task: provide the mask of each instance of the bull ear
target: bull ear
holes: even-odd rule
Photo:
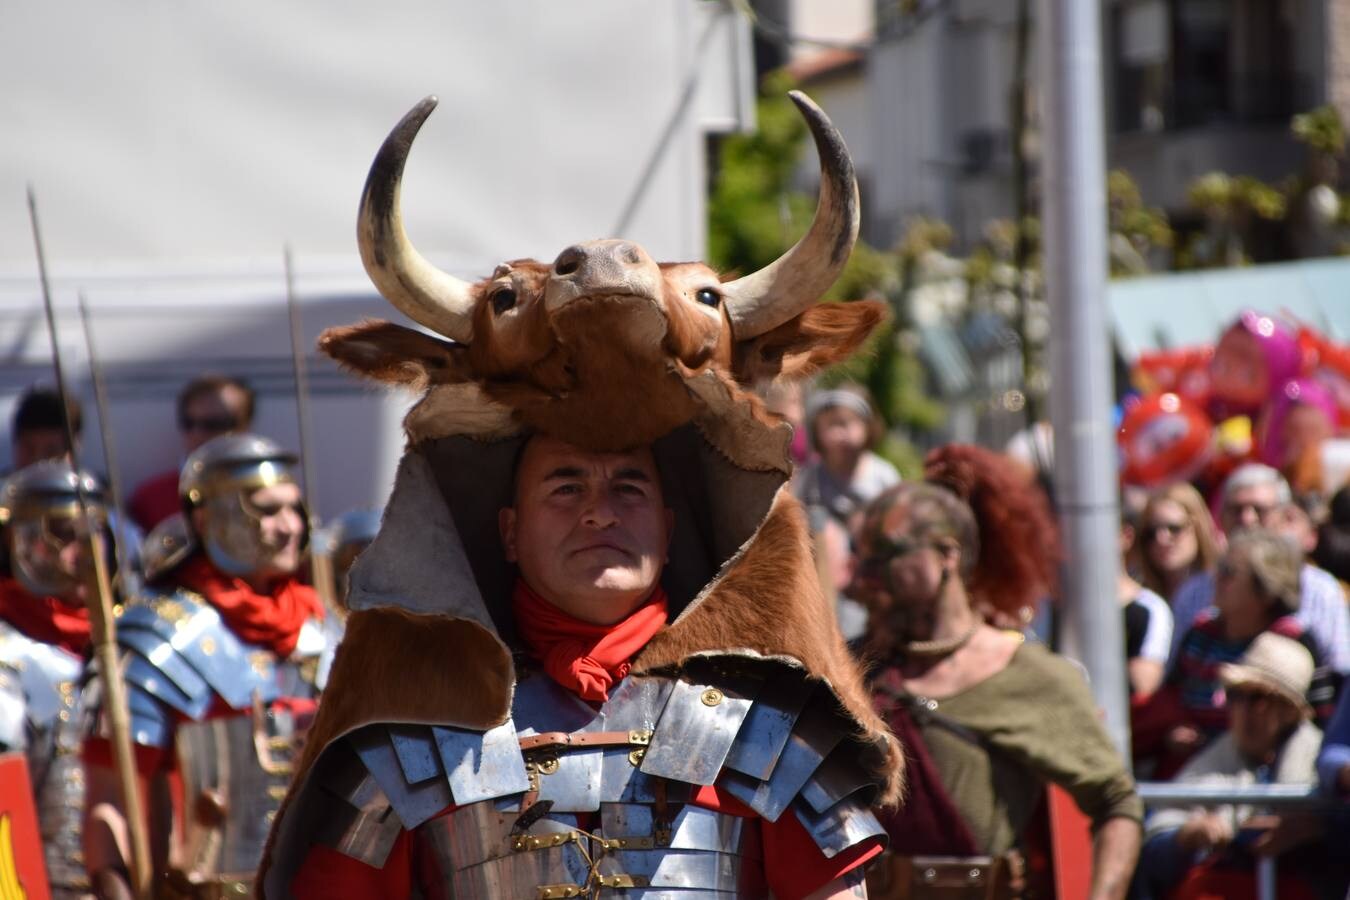
[[[371,320],[354,325],[327,329],[319,338],[318,348],[345,368],[363,376],[385,383],[406,386],[419,390],[435,384],[455,383],[470,380],[468,346],[445,341],[415,330],[385,321]]]
[[[764,334],[736,345],[734,360],[734,376],[741,383],[750,384],[767,379],[795,380],[805,378],[846,358],[863,343],[872,332],[888,315],[887,305],[880,301],[853,301],[855,302],[818,304]]]

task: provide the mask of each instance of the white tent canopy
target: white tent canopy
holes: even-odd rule
[[[704,255],[704,136],[750,125],[753,69],[746,24],[728,5],[697,0],[596,0],[585,4],[416,1],[392,6],[338,0],[328,3],[183,4],[154,0],[145,4],[23,4],[9,10],[0,43],[0,323],[0,416],[26,384],[51,378],[24,188],[37,190],[68,370],[91,408],[75,301],[77,290],[88,297],[114,394],[114,424],[124,479],[130,484],[177,461],[171,399],[183,380],[205,369],[244,373],[262,394],[258,429],[297,445],[281,262],[283,244],[294,248],[308,347],[324,326],[394,313],[374,295],[355,254],[355,209],[367,168],[386,131],[424,94],[442,98],[410,157],[404,191],[407,230],[428,257],[462,277],[483,277],[503,258],[551,258],[575,240],[621,235],[642,242],[658,259],[692,259]],[[323,511],[382,502],[402,442],[396,423],[402,406],[315,362],[315,429]],[[92,461],[100,459],[96,428],[85,429]]]

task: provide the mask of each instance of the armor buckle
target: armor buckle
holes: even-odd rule
[[[584,890],[582,886],[570,884],[555,884],[551,885],[542,885],[537,888],[536,899],[541,900],[555,900],[555,898],[574,898],[582,896]]]

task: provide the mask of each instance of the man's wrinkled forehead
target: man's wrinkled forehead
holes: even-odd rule
[[[554,478],[596,478],[615,479],[626,478],[652,483],[659,494],[661,487],[659,471],[651,448],[646,446],[623,452],[599,452],[587,450],[546,435],[535,435],[528,440],[523,448],[515,470],[515,492],[517,496],[524,487],[540,484]]]

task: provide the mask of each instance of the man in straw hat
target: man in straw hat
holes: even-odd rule
[[[1297,641],[1268,631],[1258,636],[1238,662],[1220,665],[1219,676],[1227,696],[1230,728],[1193,759],[1177,775],[1178,782],[1236,786],[1261,783],[1310,784],[1317,782],[1316,761],[1322,734],[1311,722],[1312,710],[1306,698],[1315,667],[1309,651]],[[1206,809],[1168,809],[1157,812],[1148,822],[1145,847],[1141,856],[1139,879],[1148,885],[1148,896],[1162,896],[1183,880],[1181,896],[1192,896],[1195,891],[1232,897],[1250,893],[1255,882],[1251,874],[1252,854],[1275,855],[1299,848],[1302,854],[1322,833],[1319,819],[1301,814],[1257,815],[1251,806],[1225,805]]]

